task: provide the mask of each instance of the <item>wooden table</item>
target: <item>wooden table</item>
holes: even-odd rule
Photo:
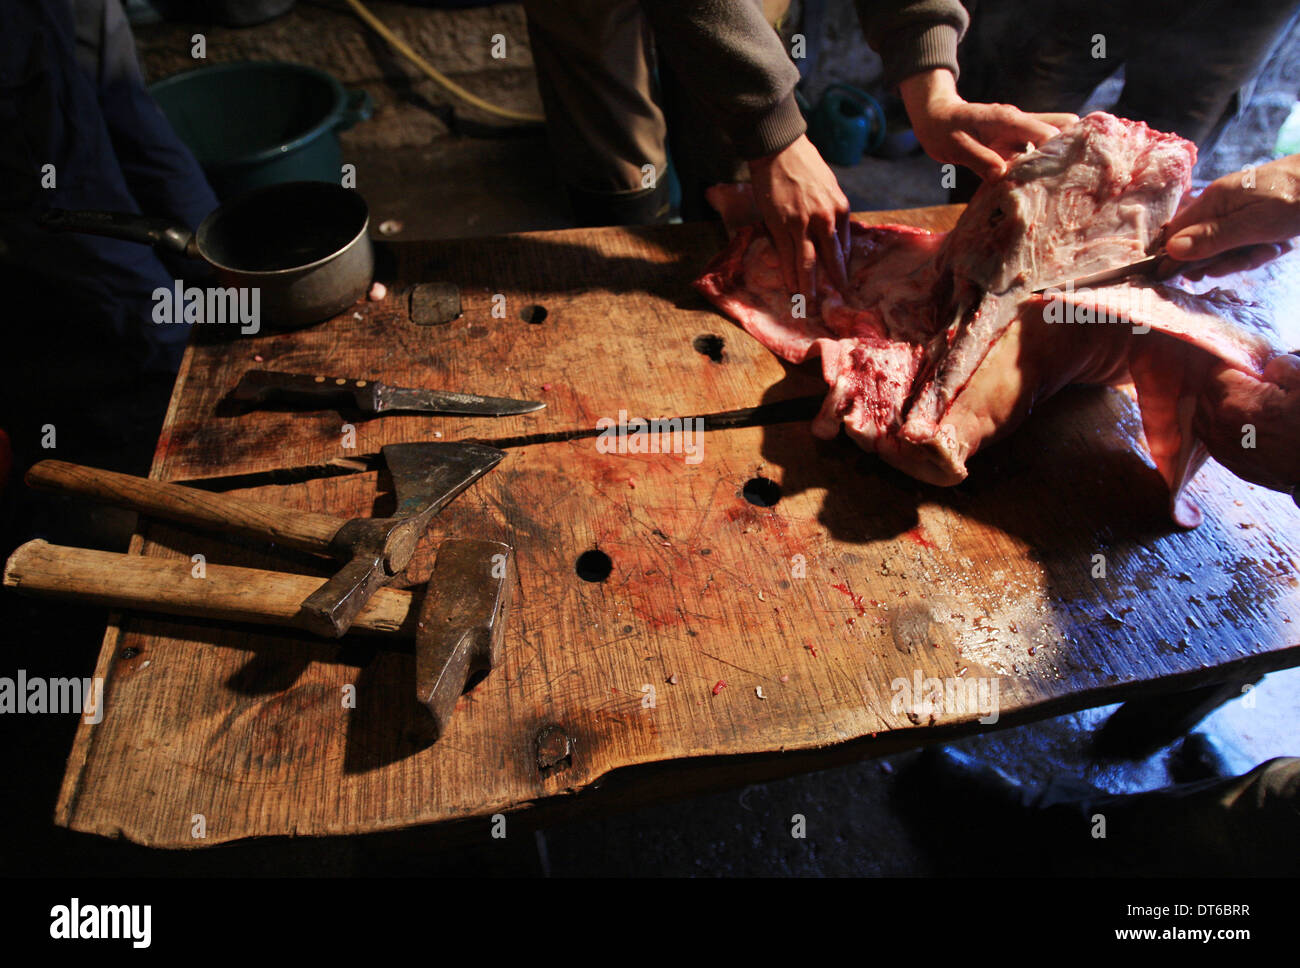
[[[161,847],[196,847],[250,836],[352,834],[463,820],[445,829],[484,829],[494,813],[518,813],[539,822],[606,805],[766,779],[1129,698],[1300,664],[1299,513],[1289,500],[1207,467],[1194,487],[1207,521],[1191,534],[1170,526],[1163,483],[1133,446],[1139,423],[1129,401],[1117,391],[1073,387],[1052,400],[1010,439],[974,459],[970,480],[951,490],[920,485],[846,443],[814,441],[804,421],[707,432],[698,464],[679,454],[601,454],[592,438],[519,443],[594,425],[600,417],[710,413],[821,392],[817,367],[788,368],[705,303],[688,284],[724,241],[716,225],[548,232],[466,242],[393,245],[389,297],[307,331],[225,341],[208,332],[188,350],[152,468],[156,479],[179,480],[329,466],[404,440],[512,440],[508,459],[440,515],[406,576],[411,586],[426,579],[439,535],[477,535],[513,543],[519,560],[505,664],[463,697],[448,735],[431,748],[416,742],[410,643],[352,636],[338,644],[287,631],[130,615],[110,624],[95,673],[107,681],[104,723],[79,727],[56,812],[60,825]],[[245,368],[257,365],[546,400],[544,412],[496,421],[402,415],[356,422],[353,443],[336,412],[232,414],[223,401]],[[234,493],[347,515],[388,513],[393,501],[383,470],[314,477],[293,484],[250,486]],[[149,524],[134,553],[321,573],[315,562]],[[460,285],[465,315],[441,327],[412,324],[404,295],[411,285],[436,279]],[[867,215],[939,229],[953,224],[954,207]],[[574,562],[593,548],[609,555],[613,571],[603,583],[580,579]],[[722,338],[720,362],[697,349],[698,336]],[[347,685],[356,686],[356,709],[344,708]],[[494,295],[504,296],[505,318],[493,316]]]

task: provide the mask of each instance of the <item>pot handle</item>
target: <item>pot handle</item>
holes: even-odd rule
[[[37,214],[37,223],[49,230],[83,233],[145,244],[193,258],[199,258],[195,233],[179,221],[130,213],[83,210],[48,209]]]
[[[335,130],[346,130],[358,123],[369,119],[374,114],[374,102],[369,92],[363,89],[346,91],[347,101],[338,121],[335,125]]]

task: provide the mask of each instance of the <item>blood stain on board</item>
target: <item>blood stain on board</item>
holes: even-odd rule
[[[914,543],[931,550],[940,550],[938,546],[928,539],[921,525],[915,527],[903,533],[905,536]]]
[[[851,590],[846,583],[838,583],[829,585],[833,589],[839,591],[850,598],[859,616],[865,615],[866,607],[862,597]]]

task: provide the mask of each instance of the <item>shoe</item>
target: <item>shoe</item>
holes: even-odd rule
[[[909,769],[915,780],[926,785],[932,792],[946,799],[996,810],[1025,811],[1034,793],[995,767],[967,754],[948,747],[931,747],[925,749]]]
[[[1168,753],[1167,762],[1170,775],[1174,782],[1180,784],[1210,779],[1231,777],[1246,772],[1249,767],[1238,768],[1236,761],[1239,759],[1227,744],[1212,734],[1203,732],[1196,732],[1188,735]]]
[[[624,192],[601,192],[568,187],[568,195],[577,225],[584,227],[663,224],[671,217],[669,186],[666,179],[661,179],[654,188]]]

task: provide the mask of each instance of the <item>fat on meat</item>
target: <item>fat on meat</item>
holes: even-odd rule
[[[815,436],[832,437],[843,428],[859,445],[921,480],[944,486],[966,478],[966,460],[981,447],[1013,430],[1038,402],[1072,382],[1125,387],[1139,404],[1149,456],[1169,487],[1171,514],[1180,525],[1194,527],[1202,516],[1184,489],[1208,455],[1191,430],[1200,389],[1218,362],[1260,378],[1267,361],[1284,352],[1262,312],[1225,291],[1193,294],[1170,285],[1134,282],[1088,290],[1052,289],[1038,297],[1033,291],[1144,258],[1190,185],[1196,147],[1174,135],[1098,111],[1013,161],[1000,179],[983,184],[952,231],[943,234],[905,226],[870,226],[852,220],[848,286],[842,293],[820,274],[818,291],[803,299],[785,289],[772,240],[760,224],[743,225],[695,283],[700,291],[774,353],[795,364],[818,356],[829,392],[811,428]],[[711,196],[724,215],[752,207],[743,190],[727,185]]]

